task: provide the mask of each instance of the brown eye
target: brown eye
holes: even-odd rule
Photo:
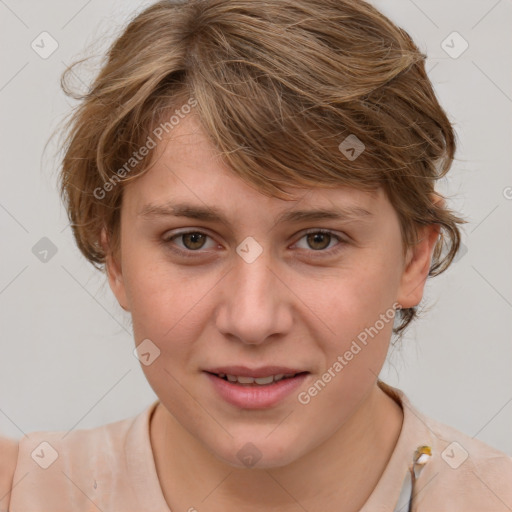
[[[207,236],[201,233],[197,232],[190,232],[192,233],[187,233],[179,235],[182,239],[184,245],[187,249],[194,250],[201,249],[203,246],[207,237]]]
[[[162,238],[162,242],[166,248],[179,258],[199,258],[212,255],[211,249],[218,248],[218,245],[212,237],[205,233],[197,231],[184,231],[171,235],[170,233]]]
[[[336,255],[345,248],[348,244],[347,240],[341,235],[339,235],[329,230],[317,229],[305,233],[294,246],[302,251],[300,254],[306,257],[328,257]]]
[[[307,240],[309,247],[315,250],[322,250],[329,246],[331,240],[331,236],[329,233],[319,232],[314,233],[307,234]]]
[[[198,252],[198,250],[204,248],[208,239],[211,239],[211,243],[214,242],[209,235],[197,231],[189,231],[175,234],[171,236],[165,236],[162,241],[170,246],[176,245],[179,250],[187,250],[184,252]]]

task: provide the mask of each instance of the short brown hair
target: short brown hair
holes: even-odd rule
[[[91,263],[104,271],[106,255],[100,242],[100,231],[105,226],[113,255],[119,251],[119,227],[123,182],[137,178],[151,167],[151,153],[139,155],[133,169],[126,166],[158,126],[170,126],[170,117],[194,99],[194,112],[209,138],[233,172],[259,188],[266,195],[287,198],[283,189],[289,186],[320,187],[350,186],[369,191],[382,186],[399,216],[405,249],[415,243],[417,226],[435,223],[442,227],[428,275],[438,275],[451,264],[460,244],[459,223],[465,222],[442,203],[431,200],[436,181],[450,170],[457,142],[450,122],[439,104],[425,70],[425,57],[408,35],[368,3],[357,0],[192,0],[183,2],[159,1],[135,17],[111,46],[104,65],[86,95],[75,95],[66,83],[74,65],[63,73],[62,83],[65,93],[81,100],[65,129],[64,154],[60,176],[61,190],[78,247]],[[350,158],[338,146],[349,136],[364,143],[364,151],[356,158]],[[400,333],[416,315],[416,308],[400,310],[401,322],[394,332]]]

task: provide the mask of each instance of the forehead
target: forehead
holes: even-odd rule
[[[323,214],[317,213],[317,217],[329,218],[328,210],[332,211],[332,218],[364,217],[374,213],[377,206],[386,199],[382,189],[368,191],[346,186],[332,187],[307,187],[290,184],[282,188],[290,194],[288,199],[270,197],[264,194],[253,184],[243,179],[225,164],[219,153],[209,140],[195,116],[190,114],[180,122],[165,139],[158,143],[153,153],[150,168],[144,175],[124,185],[123,209],[138,217],[156,216],[172,210],[179,213],[196,208],[196,213],[203,209],[204,220],[223,220],[223,211],[235,214],[251,213],[279,215],[284,219],[283,213],[291,209],[317,208],[325,210]],[[287,220],[298,220],[301,215],[292,215]]]

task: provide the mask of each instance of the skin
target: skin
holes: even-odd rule
[[[145,175],[124,186],[121,219],[120,257],[109,254],[107,267],[110,285],[121,306],[131,313],[136,344],[148,338],[160,349],[160,356],[142,370],[160,401],[151,420],[150,437],[157,471],[164,496],[171,510],[217,511],[221,510],[268,511],[356,511],[363,505],[377,483],[396,444],[404,417],[400,406],[375,384],[385,360],[392,332],[390,321],[307,405],[299,403],[295,392],[272,408],[257,410],[240,409],[219,398],[202,369],[214,366],[236,364],[258,367],[275,363],[311,371],[299,391],[307,390],[351,345],[361,331],[374,324],[396,302],[406,308],[419,304],[439,231],[436,226],[425,226],[418,234],[418,243],[404,254],[397,214],[382,189],[372,193],[344,187],[315,189],[288,188],[296,194],[293,201],[267,197],[235,175],[219,160],[192,113],[171,132],[169,140],[155,148],[155,164]],[[138,215],[145,205],[171,201],[220,208],[232,225],[181,217],[147,217]],[[275,223],[282,211],[336,206],[365,208],[370,215],[345,219]],[[235,252],[238,245],[250,235],[264,250],[256,260],[249,264]],[[248,442],[255,444],[262,457],[253,468],[244,467],[236,453]],[[179,230],[205,233],[207,238],[178,237],[164,243]],[[304,231],[329,230],[336,236],[316,240]],[[172,251],[171,247],[194,254],[189,259]],[[108,251],[108,240],[103,231],[102,243]]]

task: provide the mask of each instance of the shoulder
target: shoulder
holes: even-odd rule
[[[443,479],[453,484],[467,487],[468,495],[478,492],[499,496],[507,505],[512,507],[512,457],[497,449],[450,426],[427,417],[427,424],[436,437],[435,443],[439,456],[443,463]]]
[[[417,498],[418,511],[427,510],[474,511],[503,512],[512,510],[512,457],[491,446],[452,427],[427,416],[415,409],[418,420],[428,429],[431,442],[432,456],[418,481]]]
[[[31,432],[19,441],[18,466],[24,466],[28,469],[39,467],[46,470],[55,467],[68,468],[74,470],[82,467],[86,468],[99,463],[101,458],[101,464],[111,465],[115,463],[112,455],[122,452],[124,441],[136,418],[128,418],[91,428],[75,429],[68,431],[37,431]],[[48,477],[54,471],[45,471],[40,474]]]
[[[17,463],[18,455],[18,441],[6,437],[0,436],[0,510],[6,510],[9,503],[10,493],[12,486],[13,478]]]
[[[148,416],[154,405],[135,416],[92,428],[63,431],[39,431],[31,432],[20,440],[14,479],[17,483],[11,492],[11,508],[18,510],[29,509],[35,511],[62,509],[62,496],[66,497],[66,504],[73,505],[73,510],[88,510],[91,500],[99,506],[112,504],[114,499],[130,499],[130,490],[127,486],[127,457],[132,457],[127,451],[127,442],[134,444],[144,439]]]

